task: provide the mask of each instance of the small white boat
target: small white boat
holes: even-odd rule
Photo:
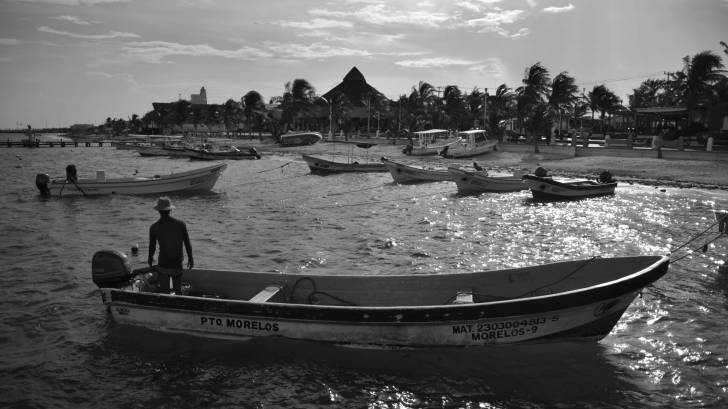
[[[523,182],[521,174],[515,174],[507,176],[489,176],[487,172],[479,171],[470,171],[462,169],[458,167],[449,167],[448,170],[456,184],[460,194],[476,194],[486,192],[512,192],[516,191],[527,190],[528,188]]]
[[[150,268],[131,270],[127,257],[119,251],[103,250],[95,253],[92,260],[92,279],[100,290],[102,300],[115,323],[144,327],[159,331],[222,339],[245,340],[255,337],[278,337],[360,347],[472,347],[496,344],[573,340],[578,341],[596,341],[607,336],[642,289],[668,272],[669,258],[662,256],[642,256],[588,259],[493,271],[441,274],[381,275],[313,274],[192,269],[183,271],[181,294],[157,293],[156,277]]]
[[[431,168],[424,165],[416,166],[382,157],[381,162],[387,167],[395,182],[403,184],[408,183],[432,182],[439,181],[452,181],[452,176],[446,168],[438,169]]]
[[[456,142],[459,138],[458,136],[452,136],[451,131],[440,129],[431,129],[429,130],[413,132],[414,140],[404,148],[403,153],[414,156],[431,155],[437,155],[447,146],[451,145]]]
[[[529,174],[523,176],[523,183],[530,189],[534,199],[545,200],[564,200],[613,195],[617,186],[617,182],[611,181],[611,176],[603,181],[584,180],[576,181],[558,181],[549,176],[543,177]]]
[[[365,162],[361,163],[356,160],[352,160],[350,156],[348,162],[343,162],[325,159],[318,157],[303,154],[302,157],[309,167],[312,173],[318,173],[322,174],[331,173],[354,172],[387,172],[388,170],[387,166],[383,163],[371,162]]]
[[[460,139],[456,142],[448,146],[441,151],[441,156],[448,158],[461,158],[477,156],[486,153],[496,149],[497,140],[491,139],[488,138],[484,130],[470,130],[459,132]]]
[[[280,136],[280,146],[285,147],[297,146],[312,145],[322,140],[323,139],[322,135],[318,132],[290,132]]]
[[[183,172],[145,177],[111,178],[107,179],[103,171],[98,171],[96,179],[79,179],[74,181],[75,177],[71,177],[52,179],[46,174],[37,174],[36,179],[36,186],[43,196],[90,196],[116,194],[159,194],[166,193],[210,190],[215,184],[227,165],[222,163],[215,165]]]

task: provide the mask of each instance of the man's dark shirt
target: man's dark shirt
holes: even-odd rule
[[[160,218],[158,221],[151,225],[149,233],[149,255],[150,261],[155,252],[157,241],[159,244],[159,252],[158,265],[161,267],[182,269],[183,259],[183,253],[182,248],[184,244],[189,259],[191,259],[191,247],[189,238],[185,223],[170,216]]]

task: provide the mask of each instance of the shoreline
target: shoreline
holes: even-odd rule
[[[349,155],[374,161],[383,156],[396,160],[402,160],[444,166],[455,164],[466,167],[471,166],[474,161],[486,168],[511,172],[517,170],[531,173],[539,166],[546,168],[551,174],[558,177],[595,179],[603,170],[609,171],[618,182],[637,183],[645,185],[728,190],[728,161],[716,161],[610,156],[600,156],[566,157],[562,155],[545,153],[497,151],[466,159],[446,159],[435,156],[407,156],[402,153],[402,145],[378,144],[368,149],[354,148],[351,143],[342,143],[320,142],[313,145],[290,147],[281,147],[270,143],[250,144],[263,153],[284,153],[345,156]]]

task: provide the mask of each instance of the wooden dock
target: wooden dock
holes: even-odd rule
[[[70,141],[43,141],[37,140],[34,142],[30,142],[26,140],[14,141],[9,140],[5,142],[0,142],[0,147],[12,148],[17,147],[31,148],[50,147],[95,147],[112,146],[112,141],[97,141],[99,140],[89,141],[78,140]]]

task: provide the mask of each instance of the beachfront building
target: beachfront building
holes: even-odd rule
[[[190,99],[191,104],[196,105],[206,105],[207,103],[207,97],[205,88],[202,86],[199,94],[191,94]]]

